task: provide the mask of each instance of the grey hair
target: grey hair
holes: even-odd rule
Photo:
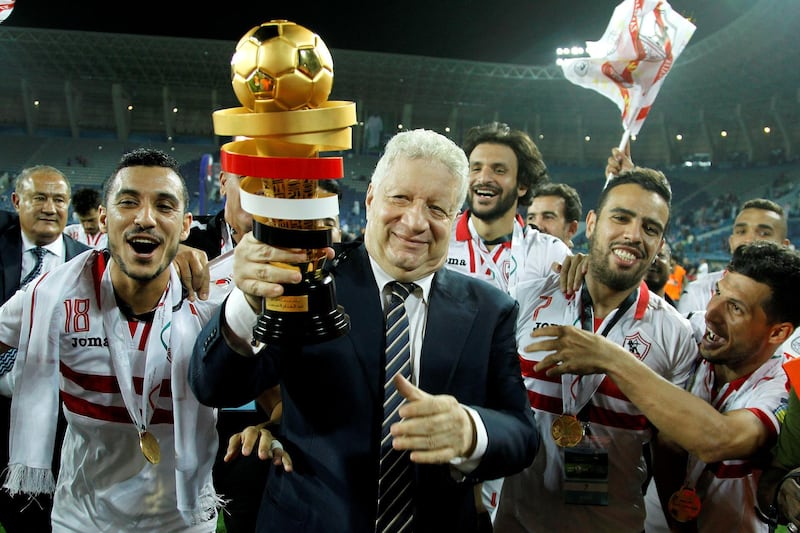
[[[449,138],[430,130],[418,129],[399,133],[392,137],[386,145],[384,152],[377,164],[371,178],[371,184],[377,189],[398,159],[418,159],[441,163],[446,167],[453,177],[457,178],[459,182],[457,191],[455,210],[460,209],[466,198],[468,186],[469,163],[463,150]]]
[[[68,196],[71,196],[71,186],[69,180],[61,170],[49,165],[35,165],[22,170],[16,178],[14,182],[15,192],[19,195],[23,183],[31,179],[35,175],[41,173],[58,175],[63,180],[67,187]]]

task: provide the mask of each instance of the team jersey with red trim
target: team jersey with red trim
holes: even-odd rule
[[[76,240],[93,248],[101,250],[107,248],[107,233],[100,232],[94,235],[88,235],[80,222],[76,224],[67,225],[64,230],[64,233]]]
[[[789,358],[796,358],[800,357],[800,328],[795,328],[792,334],[780,347],[777,353]]]
[[[80,284],[78,291],[64,302],[68,313],[62,333],[60,349],[61,395],[68,426],[62,450],[61,468],[54,500],[53,522],[74,526],[89,517],[102,517],[101,524],[129,524],[139,522],[140,530],[181,531],[207,531],[207,523],[190,529],[177,512],[174,446],[174,434],[170,374],[168,367],[157,392],[143,390],[147,337],[160,333],[151,331],[151,322],[128,320],[135,402],[139,403],[146,393],[153,413],[148,428],[158,440],[161,451],[161,462],[155,466],[147,462],[140,451],[137,431],[127,411],[117,381],[116,372],[106,344],[102,313],[99,308],[97,294],[92,284]],[[191,331],[171,332],[196,338],[217,307],[216,303],[197,300],[193,302],[182,301],[191,311]],[[209,478],[207,489],[214,493]],[[143,500],[141,494],[152,495]]]
[[[768,532],[768,525],[758,519],[755,513],[757,485],[761,472],[759,461],[763,461],[777,438],[788,402],[788,386],[786,374],[782,366],[787,359],[780,355],[775,355],[751,374],[726,384],[717,392],[712,391],[715,379],[714,365],[704,360],[700,362],[687,388],[691,393],[705,400],[722,413],[743,409],[751,411],[764,426],[769,435],[767,442],[758,453],[748,458],[736,460],[728,460],[706,465],[697,458],[690,456],[687,470],[701,500],[701,510],[697,521],[698,531],[704,532],[733,531]],[[654,485],[651,483],[646,496],[647,520],[646,532],[669,532]]]
[[[597,442],[604,443],[608,452],[608,506],[566,504],[564,498],[564,448],[557,446],[551,434],[551,426],[554,420],[565,411],[563,395],[586,385],[588,381],[575,382],[576,376],[567,375],[562,379],[534,371],[533,366],[547,354],[541,352],[525,353],[524,348],[533,342],[530,335],[533,330],[552,324],[581,326],[581,291],[568,299],[560,292],[557,274],[543,279],[521,281],[518,287],[519,312],[517,339],[522,372],[542,440],[541,446],[533,464],[521,473],[504,481],[496,525],[514,524],[509,529],[529,531],[642,531],[644,523],[644,502],[641,488],[647,474],[641,447],[651,439],[651,427],[648,421],[608,377],[600,375],[595,378],[600,383],[583,410],[589,423],[588,431]],[[698,353],[689,322],[663,299],[648,291],[643,282],[638,289],[636,299],[607,333],[607,338],[628,350],[668,381],[682,386],[689,376]],[[597,333],[603,332],[615,313],[610,313],[596,329]]]
[[[449,245],[446,266],[451,269],[488,282],[513,296],[517,277],[541,278],[548,275],[554,262],[561,263],[571,252],[563,242],[554,237],[527,226],[518,214],[511,241],[498,244],[490,252],[475,230],[470,218],[470,211],[464,211],[456,220]]]
[[[138,432],[125,406],[108,346],[99,303],[100,269],[83,269],[83,280],[63,302],[64,318],[60,333],[60,391],[64,414],[68,424],[61,451],[61,463],[54,499],[52,518],[55,527],[71,530],[123,531],[134,523],[142,531],[214,532],[215,523],[206,523],[191,527],[186,525],[177,510],[172,393],[169,364],[160,383],[150,391],[143,391],[147,338],[160,333],[152,330],[150,321],[129,320],[127,329],[135,405],[141,404],[143,394],[148,395],[152,418],[147,428],[158,440],[162,459],[155,465],[146,461],[140,449]],[[181,306],[188,306],[191,313],[190,329],[171,332],[195,339],[219,306],[220,300],[183,300]],[[18,291],[9,301],[12,305],[0,315],[0,339],[15,346],[19,333],[22,298],[30,297],[30,291]],[[214,494],[210,472],[204,491]]]
[[[456,220],[449,245],[446,266],[453,270],[485,281],[516,298],[516,284],[519,277],[534,278],[543,278],[552,273],[551,267],[554,262],[563,263],[564,258],[571,254],[570,250],[561,240],[526,225],[521,216],[517,215],[514,226],[511,240],[497,245],[490,252],[477,233],[471,220],[469,211],[463,211]],[[483,505],[493,519],[497,508],[503,479],[483,481],[482,496]]]

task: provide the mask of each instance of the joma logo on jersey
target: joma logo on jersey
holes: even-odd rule
[[[466,260],[465,259],[455,258],[448,258],[447,261],[447,265],[458,266],[463,266],[463,267],[467,266]]]
[[[535,322],[533,326],[534,331],[541,328],[549,326],[557,325],[559,325],[555,323],[541,322]]]
[[[108,347],[108,342],[107,338],[97,337],[72,337],[71,340],[72,344],[70,345],[73,347]]]

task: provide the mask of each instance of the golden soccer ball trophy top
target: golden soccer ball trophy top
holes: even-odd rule
[[[254,112],[283,111],[316,108],[326,102],[333,86],[333,60],[328,48],[319,36],[306,28],[287,20],[273,20],[254,27],[241,37],[231,60],[231,75],[234,92],[242,105]]]

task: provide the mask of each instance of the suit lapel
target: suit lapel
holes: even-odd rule
[[[79,242],[66,235],[63,235],[64,246],[65,252],[65,261],[68,261],[74,257],[85,251],[91,248]]]
[[[383,313],[375,279],[365,249],[363,245],[347,252],[349,256],[341,261],[349,263],[340,275],[334,268],[333,273],[337,290],[337,299],[350,317],[351,327],[358,332],[354,335],[348,335],[363,375],[374,401],[383,403],[382,378],[383,371],[384,327]]]
[[[420,388],[429,391],[440,391],[447,390],[459,362],[465,351],[465,343],[469,332],[473,327],[478,310],[476,300],[463,282],[458,276],[443,268],[435,275],[431,289],[426,328],[421,357]]]
[[[0,237],[0,248],[4,251],[0,255],[2,263],[3,279],[3,301],[6,301],[18,289],[21,276],[21,265],[22,243],[19,225],[13,223]]]
[[[20,227],[17,218],[9,220],[10,223],[0,235],[0,248],[3,252],[0,256],[0,266],[2,270],[2,289],[3,301],[8,300],[19,287],[22,270],[22,240]],[[65,259],[66,261],[91,248],[63,234]]]

